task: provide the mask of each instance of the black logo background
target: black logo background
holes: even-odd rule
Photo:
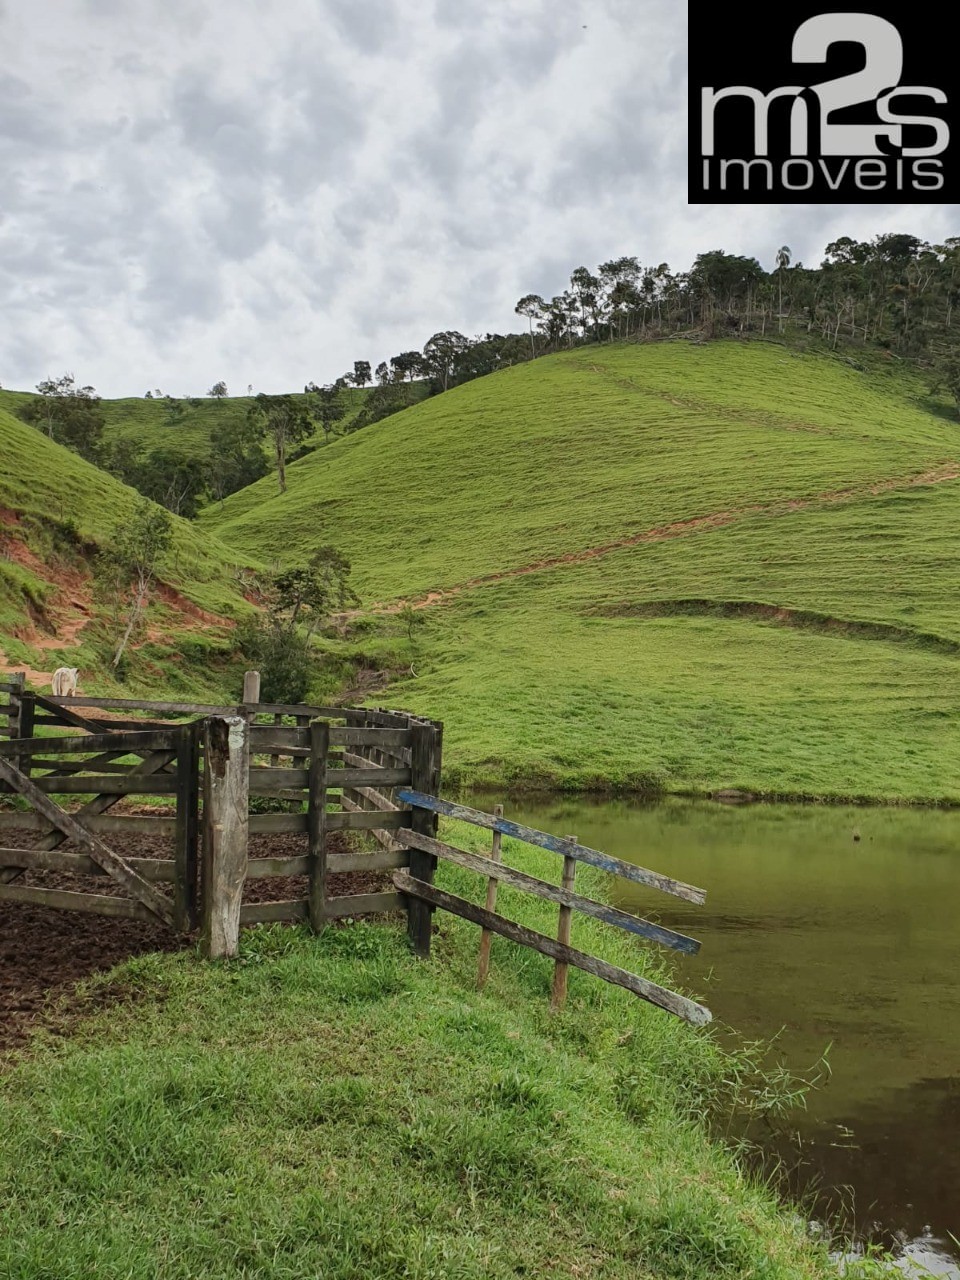
[[[734,6],[688,0],[689,135],[688,186],[690,203],[960,203],[960,83],[952,40],[946,34],[933,6],[875,3],[830,8],[821,2],[767,6],[760,17]],[[744,190],[741,166],[727,171],[727,190],[721,189],[719,160],[754,159],[754,106],[745,98],[726,99],[716,106],[714,154],[706,187],[701,130],[701,89],[745,85],[765,93],[783,86],[810,86],[862,71],[868,58],[862,45],[833,43],[825,63],[794,64],[791,57],[794,35],[803,22],[820,14],[864,12],[886,19],[899,30],[903,53],[902,85],[938,88],[947,94],[947,103],[937,103],[928,96],[898,95],[894,102],[897,116],[940,117],[950,128],[950,144],[937,157],[925,157],[918,186],[912,184],[913,171],[919,158],[902,157],[890,147],[885,185],[863,190],[855,181],[857,156],[853,154],[842,178],[837,179],[845,157],[820,156],[819,105],[815,95],[808,94],[810,127],[807,157],[814,166],[814,184],[802,190],[789,190],[782,185],[782,163],[791,159],[790,140],[791,97],[778,98],[769,106],[767,158],[772,162],[774,189],[765,191],[766,179],[757,165],[751,169],[748,190]],[[879,122],[875,101],[868,101],[830,113],[830,124],[874,124]],[[904,125],[902,146],[929,146],[936,136],[930,126]],[[792,181],[802,180],[803,166],[792,166]],[[936,172],[943,173],[943,186],[931,190]],[[821,158],[836,189],[820,167]],[[880,146],[887,150],[888,139],[880,138]]]

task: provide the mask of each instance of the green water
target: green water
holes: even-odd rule
[[[817,1204],[824,1213],[845,1206],[856,1228],[888,1243],[895,1242],[938,1274],[960,1276],[960,1183],[960,814],[946,811],[744,805],[676,801],[645,805],[575,798],[507,800],[506,817],[558,834],[575,834],[582,843],[706,888],[707,906],[695,907],[618,879],[611,886],[615,902],[701,939],[701,955],[677,959],[678,980],[703,997],[717,1019],[751,1038],[779,1035],[779,1054],[793,1068],[808,1068],[829,1044],[832,1077],[789,1122],[796,1135],[770,1140],[789,1168],[793,1188],[820,1187]]]

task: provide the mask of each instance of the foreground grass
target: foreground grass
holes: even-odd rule
[[[410,958],[400,928],[363,924],[328,930],[319,940],[280,926],[247,932],[238,962],[210,967],[189,954],[143,958],[121,967],[105,988],[131,1000],[90,1018],[67,1042],[39,1045],[0,1079],[0,1191],[5,1207],[0,1274],[21,1280],[124,1276],[229,1280],[235,1277],[515,1277],[812,1277],[831,1274],[827,1253],[709,1138],[703,1124],[734,1064],[712,1039],[588,977],[573,973],[568,1013],[553,1019],[548,1013],[549,963],[495,939],[491,983],[482,995],[473,989],[477,931],[445,918],[428,964]],[[623,942],[619,956],[656,977],[658,960]],[[591,921],[577,921],[576,941],[588,946],[599,937]],[[466,873],[445,873],[445,883],[463,892]]]

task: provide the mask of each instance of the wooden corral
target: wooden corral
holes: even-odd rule
[[[325,889],[329,872],[392,870],[410,865],[412,856],[391,837],[394,831],[423,819],[391,798],[396,786],[413,785],[434,792],[439,788],[442,726],[404,714],[363,709],[270,704],[215,705],[126,699],[51,698],[24,690],[22,679],[0,682],[0,791],[17,793],[30,808],[0,813],[0,831],[26,828],[44,832],[38,849],[0,849],[0,898],[74,909],[160,919],[184,933],[201,925],[211,955],[232,953],[239,925],[271,920],[309,920],[316,929],[336,918],[408,909],[398,891],[331,897]],[[130,893],[122,898],[18,885],[16,881],[27,868],[113,875]],[[309,876],[310,892],[306,898],[240,905],[239,890],[246,879]],[[104,840],[136,833],[167,836],[176,844],[176,859],[126,860],[115,854]],[[306,837],[302,857],[247,859],[247,836],[256,833],[300,833]],[[371,853],[327,852],[327,831],[371,832],[383,847]],[[175,804],[175,815],[113,812],[121,800],[156,801]],[[429,912],[416,911],[410,925],[413,941],[420,951],[429,949]],[[53,852],[69,840],[78,845],[78,852]],[[173,883],[172,900],[154,886]],[[86,799],[71,813],[67,796]],[[224,917],[224,895],[233,902]]]
[[[680,952],[696,953],[697,941],[575,892],[575,871],[580,862],[694,903],[703,903],[704,891],[579,844],[575,837],[559,838],[481,811],[439,798],[443,726],[405,713],[371,709],[243,702],[231,707],[125,699],[53,698],[26,691],[22,678],[0,681],[0,790],[19,796],[20,808],[0,812],[0,832],[27,829],[41,833],[34,848],[0,847],[0,899],[157,921],[184,935],[199,930],[204,953],[214,959],[235,954],[242,924],[305,921],[317,932],[339,918],[405,911],[410,942],[418,956],[429,956],[434,911],[440,908],[481,926],[479,986],[489,971],[491,934],[500,934],[554,959],[551,1008],[564,1008],[569,966],[585,970],[693,1023],[709,1022],[710,1012],[699,1004],[570,945],[574,911]],[[557,935],[554,939],[496,913],[496,889],[501,882],[558,905]],[[503,835],[554,852],[563,859],[559,886],[503,863]],[[27,869],[109,877],[124,890],[121,897],[17,882]],[[438,862],[448,861],[486,878],[486,904],[483,908],[433,885]],[[437,838],[440,815],[492,831],[490,857],[458,848]],[[392,890],[332,895],[329,877],[342,872],[394,873]],[[124,857],[113,847],[122,835],[163,835],[173,843],[171,859]],[[262,834],[303,835],[302,852],[275,857],[249,857],[249,837]],[[307,889],[273,901],[243,902],[244,885],[259,878],[305,884]],[[379,847],[371,851],[331,849],[329,832],[371,833]],[[259,679],[247,672],[243,693],[258,697]],[[138,813],[123,812],[119,804],[134,799],[142,802]],[[142,812],[161,797],[168,812]]]

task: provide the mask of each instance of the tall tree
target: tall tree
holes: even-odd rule
[[[543,298],[535,294],[528,294],[521,298],[516,305],[515,314],[528,318],[531,353],[532,357],[536,358],[536,347],[533,327],[534,319],[540,319],[544,312],[545,306]]]
[[[36,385],[40,397],[29,401],[18,411],[21,418],[44,431],[53,439],[78,453],[89,461],[99,464],[103,454],[103,436],[104,420],[100,398],[92,386],[77,387],[73,374],[65,374],[57,379],[49,378]]]
[[[247,414],[251,424],[259,424],[263,434],[269,436],[273,445],[280,493],[286,492],[286,462],[288,451],[311,435],[314,429],[314,420],[306,400],[288,395],[268,395],[260,392],[255,398]]]
[[[372,372],[370,362],[365,360],[358,360],[354,362],[352,381],[356,387],[362,388],[372,381]]]
[[[782,334],[784,330],[783,299],[783,273],[790,264],[792,256],[789,246],[783,245],[778,250],[776,256],[776,264],[778,276],[778,315],[779,333]]]
[[[310,398],[310,406],[312,413],[324,432],[325,441],[329,442],[329,437],[334,428],[346,415],[347,407],[343,398],[344,380],[338,379],[335,383],[319,386],[311,381],[303,390]]]
[[[437,389],[445,392],[456,374],[458,363],[469,348],[469,340],[462,334],[456,331],[443,331],[433,335],[424,345],[422,362],[425,372],[433,379]]]
[[[128,645],[142,619],[161,559],[169,547],[173,537],[173,524],[169,512],[142,497],[137,503],[130,517],[119,522],[115,528],[111,542],[101,561],[101,568],[112,582],[118,601],[125,600],[126,619],[112,661],[112,667],[118,668]]]

